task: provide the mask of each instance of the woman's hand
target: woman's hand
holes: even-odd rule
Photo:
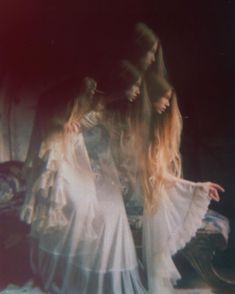
[[[224,188],[218,184],[210,182],[209,183],[209,197],[213,200],[217,202],[218,202],[220,201],[220,197],[219,192],[225,192]]]
[[[80,128],[80,124],[79,121],[74,120],[74,121],[70,123],[70,122],[65,123],[64,126],[64,131],[67,133],[79,132]]]

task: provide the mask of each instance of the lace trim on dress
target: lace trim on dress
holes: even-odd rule
[[[145,262],[148,270],[149,293],[160,294],[166,294],[171,293],[172,287],[180,277],[180,276],[172,260],[171,256],[186,245],[196,233],[197,229],[201,227],[203,218],[207,212],[210,201],[208,194],[209,190],[209,183],[195,183],[179,179],[173,187],[164,190],[164,194],[161,198],[161,202],[158,211],[153,215],[148,215],[145,211],[144,216],[144,229],[143,233],[144,237],[144,254]]]
[[[209,185],[206,183],[192,183],[188,182],[192,185],[191,189],[193,189],[192,194],[187,213],[184,217],[183,221],[182,226],[177,226],[172,233],[171,237],[169,241],[169,248],[171,255],[174,255],[177,251],[181,249],[195,236],[198,229],[202,226],[202,222],[205,215],[208,209],[210,203],[209,192]],[[176,183],[176,187],[180,188],[181,183]],[[190,197],[190,195],[187,196]]]

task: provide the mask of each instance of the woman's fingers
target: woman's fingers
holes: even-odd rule
[[[80,128],[80,124],[78,120],[76,120],[73,124],[74,131],[77,132],[78,132]]]
[[[75,122],[71,127],[71,131],[74,132],[78,132],[79,128],[79,125]]]
[[[209,197],[214,200],[218,202],[220,199],[220,197],[219,192],[223,192],[225,191],[223,187],[216,183],[210,182],[209,185]]]
[[[65,131],[70,133],[71,132],[78,132],[80,128],[80,125],[78,121],[75,121],[75,122],[67,124],[65,124],[64,129]]]
[[[210,182],[210,186],[220,191],[221,192],[225,192],[225,189],[223,187],[216,183]]]
[[[209,193],[209,197],[217,202],[220,201],[220,196],[217,189],[210,187]]]

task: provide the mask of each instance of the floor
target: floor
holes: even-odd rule
[[[178,283],[177,288],[198,289],[206,289],[211,290],[212,293],[217,294],[235,294],[235,286],[233,290],[225,289],[215,289],[213,288],[204,281],[201,277],[183,257],[179,256],[178,255],[176,259],[175,257],[175,262],[182,276],[182,281],[181,279]],[[216,271],[224,277],[228,279],[233,280],[235,283],[235,268],[225,268],[219,267],[221,268],[216,268]]]
[[[5,244],[5,248],[1,248],[0,258],[1,262],[0,275],[0,290],[4,289],[7,285],[11,284],[15,284],[19,286],[23,286],[26,283],[32,278],[32,274],[29,267],[28,260],[28,246],[26,240],[20,239],[20,235],[14,235],[7,241],[9,242]],[[199,293],[230,294],[234,294],[235,291],[230,292],[225,289],[215,290],[210,288],[210,286],[200,277],[186,260],[182,256],[177,256],[175,260],[177,266],[183,278],[178,284],[178,288],[191,289],[202,289],[205,291],[187,292],[184,293]],[[221,268],[217,270],[227,277],[235,280],[235,269],[223,269]],[[211,292],[204,292],[207,290],[211,290]]]
[[[29,255],[28,257],[29,248],[28,241],[25,236],[27,235],[28,227],[19,222],[15,222],[13,226],[7,222],[4,225],[1,220],[0,235],[0,291],[5,288],[10,284],[15,284],[22,287],[27,282],[32,279],[32,274],[29,265]],[[178,288],[191,289],[205,289],[213,291],[212,293],[218,294],[235,294],[235,290],[231,291],[224,289],[216,290],[211,288],[195,271],[185,258],[180,255],[176,255],[175,262],[183,278],[178,284]],[[227,277],[235,281],[235,268],[229,268],[225,269],[221,267],[217,270]],[[196,294],[207,293],[211,293],[211,292],[198,291],[184,293],[192,293]],[[1,228],[5,229],[1,232]],[[4,241],[2,237],[2,236],[4,236]]]

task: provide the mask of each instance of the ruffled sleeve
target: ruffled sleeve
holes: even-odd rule
[[[98,231],[102,229],[103,224],[98,205],[94,180],[94,176],[91,168],[89,158],[82,133],[74,133],[66,137],[66,146],[63,146],[63,141],[52,140],[50,145],[46,144],[42,145],[39,155],[42,163],[40,168],[34,167],[37,171],[29,182],[27,192],[27,197],[21,212],[21,219],[32,225],[31,236],[40,238],[40,248],[60,255],[65,250],[66,254],[75,254],[77,248],[66,250],[67,242],[72,231],[76,230],[73,241],[77,240],[77,245],[80,241],[85,242],[97,238]],[[99,218],[99,226],[97,226],[97,218]],[[76,228],[74,228],[74,222],[76,218]]]
[[[29,224],[32,224],[34,230],[38,231],[43,230],[54,229],[64,227],[67,223],[66,218],[63,212],[63,208],[66,204],[66,198],[63,192],[63,181],[61,181],[60,173],[60,169],[62,158],[62,153],[61,146],[58,140],[54,140],[48,144],[48,142],[43,142],[40,149],[39,158],[41,162],[41,166],[35,165],[32,173],[34,174],[28,182],[27,189],[26,199],[21,212],[21,219]]]
[[[184,180],[177,180],[174,186],[165,190],[162,195],[160,205],[156,213],[150,216],[147,212],[144,212],[143,224],[143,247],[144,257],[147,269],[151,292],[149,293],[160,294],[164,294],[171,293],[169,289],[176,283],[176,280],[180,278],[180,275],[173,263],[171,256],[184,247],[191,239],[195,235],[197,230],[202,226],[202,221],[207,211],[210,202],[209,193],[209,183],[195,183]],[[157,290],[156,282],[158,279],[158,285],[162,283],[162,288],[160,292]]]

